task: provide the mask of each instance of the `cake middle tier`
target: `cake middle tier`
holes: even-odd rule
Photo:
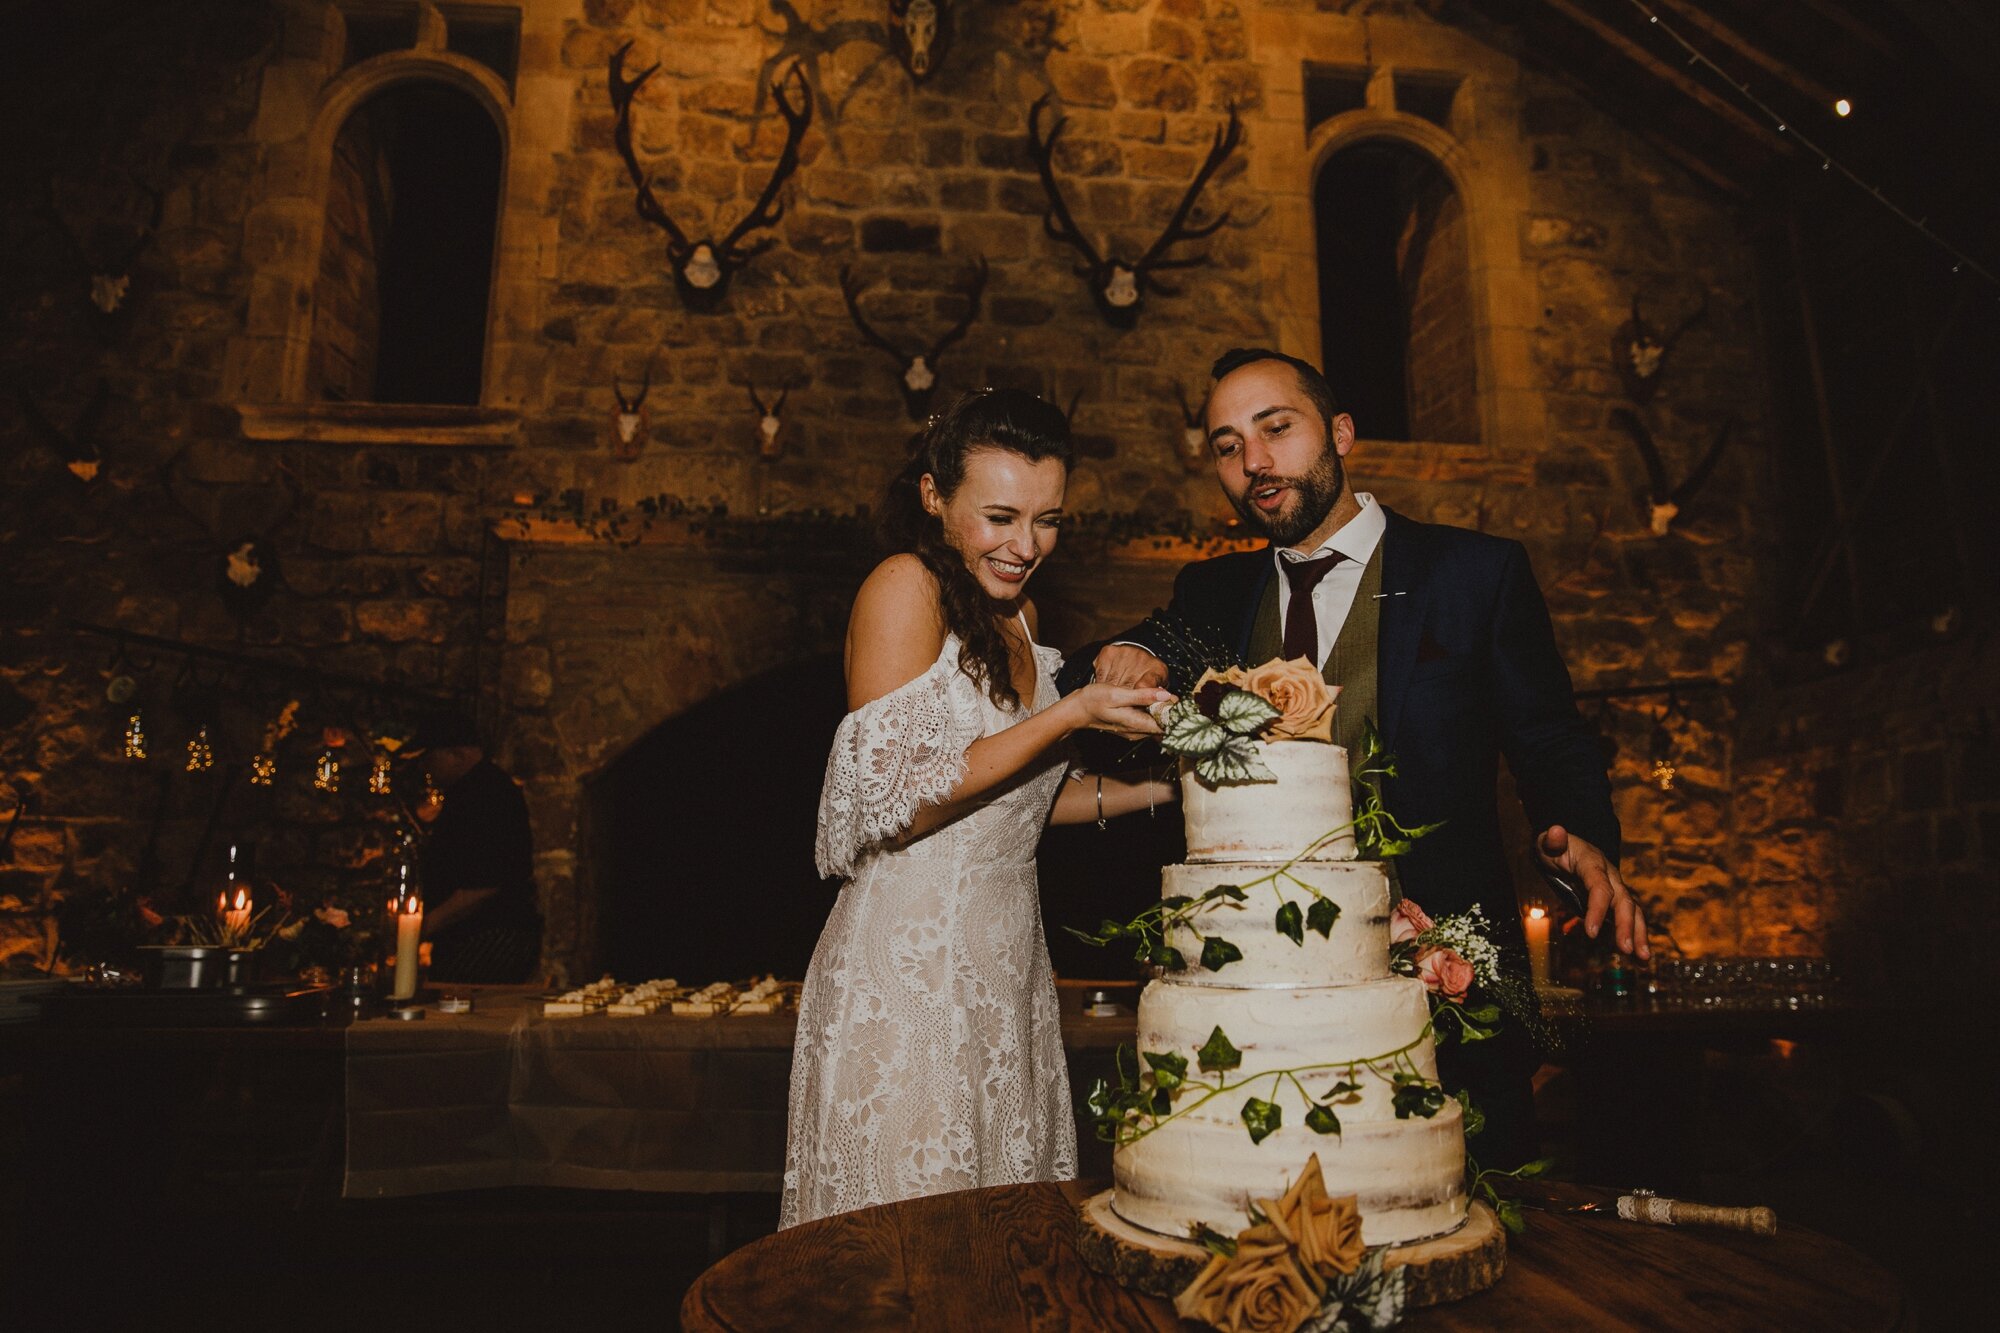
[[[1179,950],[1190,966],[1166,978],[1176,983],[1229,988],[1288,986],[1347,986],[1388,977],[1390,895],[1387,873],[1378,861],[1300,861],[1281,872],[1265,863],[1168,864],[1162,872],[1162,897],[1197,900],[1184,917],[1167,928],[1164,943]],[[1220,938],[1240,951],[1241,957],[1214,969],[1201,965],[1206,941]],[[1297,910],[1298,941],[1278,926],[1278,914],[1288,904]],[[1201,903],[1202,895],[1222,886],[1238,886],[1245,893],[1242,901],[1224,895]],[[1314,927],[1330,914],[1333,920],[1324,934]]]
[[[1144,987],[1138,1008],[1136,1038],[1140,1052],[1177,1053],[1188,1058],[1190,1078],[1199,1074],[1198,1053],[1217,1028],[1240,1054],[1240,1065],[1223,1073],[1231,1085],[1264,1071],[1295,1070],[1306,1094],[1321,1101],[1333,1086],[1344,1081],[1360,1084],[1334,1108],[1343,1121],[1395,1119],[1393,1074],[1404,1071],[1430,1081],[1437,1078],[1435,1047],[1429,1030],[1430,1010],[1424,983],[1413,977],[1392,976],[1348,986],[1238,989],[1155,980]],[[1271,1084],[1244,1092],[1287,1105],[1287,1123],[1301,1123],[1307,1107],[1291,1080],[1280,1080],[1274,1095]],[[1233,1118],[1241,1098],[1231,1103],[1222,1098],[1191,1114],[1198,1118]]]

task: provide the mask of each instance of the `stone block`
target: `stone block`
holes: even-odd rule
[[[1117,93],[1113,83],[1111,67],[1104,61],[1056,50],[1047,57],[1046,70],[1051,86],[1065,105],[1111,107],[1117,102]],[[1193,98],[1193,81],[1191,76],[1185,76],[1190,106]]]
[[[306,524],[309,543],[323,551],[356,552],[370,548],[374,506],[367,495],[352,493],[323,493],[312,498]]]
[[[1148,57],[1129,61],[1119,73],[1117,81],[1119,91],[1125,101],[1134,106],[1172,112],[1193,110],[1198,102],[1198,90],[1195,77],[1186,66]]]
[[[864,220],[860,227],[861,247],[867,253],[924,253],[935,254],[940,252],[940,225],[936,217],[913,217],[875,216]]]
[[[437,642],[442,640],[445,620],[445,603],[434,599],[396,598],[357,602],[354,611],[356,628],[364,635],[394,643],[418,641]]]
[[[367,548],[384,553],[422,553],[436,549],[440,534],[441,503],[437,496],[424,494],[390,494],[375,498]]]

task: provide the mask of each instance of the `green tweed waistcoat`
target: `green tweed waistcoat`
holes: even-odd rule
[[[1321,671],[1327,683],[1341,687],[1335,713],[1334,740],[1358,761],[1365,723],[1378,712],[1378,635],[1382,578],[1382,543],[1378,542],[1365,567],[1355,599]],[[1258,666],[1280,655],[1283,638],[1279,615],[1279,575],[1268,581],[1253,624],[1246,665]]]

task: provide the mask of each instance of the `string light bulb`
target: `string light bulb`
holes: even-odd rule
[[[129,717],[123,733],[123,756],[129,760],[144,760],[147,756],[147,743],[144,729],[142,713],[135,711]]]
[[[1847,117],[1852,113],[1853,107],[1850,100],[1844,97],[1836,100],[1834,104],[1834,110],[1837,115],[1843,118]]]
[[[330,747],[322,751],[316,762],[313,783],[316,790],[330,794],[338,793],[340,787],[341,765],[335,750]]]
[[[193,773],[209,771],[214,767],[214,754],[210,739],[208,726],[204,723],[187,742],[186,772]]]
[[[268,753],[257,753],[251,757],[249,772],[249,780],[252,785],[267,787],[273,786],[277,767],[275,757]]]

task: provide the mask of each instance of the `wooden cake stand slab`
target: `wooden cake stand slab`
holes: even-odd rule
[[[1107,1189],[1086,1199],[1079,1207],[1078,1250],[1086,1265],[1128,1287],[1152,1295],[1172,1298],[1189,1284],[1210,1258],[1209,1252],[1194,1242],[1166,1237],[1138,1228],[1118,1216],[1111,1207],[1113,1191]],[[1505,1271],[1506,1235],[1491,1207],[1474,1201],[1463,1226],[1448,1235],[1389,1250],[1384,1269],[1407,1268],[1405,1306],[1414,1309],[1458,1300],[1493,1286]]]

